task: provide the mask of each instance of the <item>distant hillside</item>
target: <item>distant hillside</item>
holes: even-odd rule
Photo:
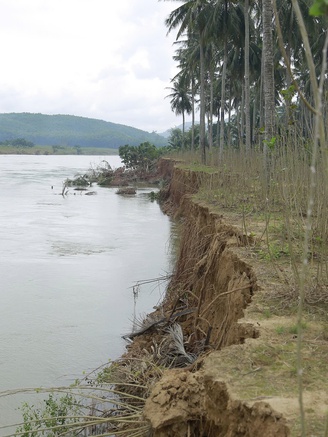
[[[50,115],[26,113],[8,113],[6,114],[0,114],[0,141],[21,138],[31,141],[37,145],[54,145],[90,147],[103,147],[115,149],[126,144],[133,146],[147,141],[159,147],[167,144],[166,139],[155,133],[150,133],[131,127],[95,119],[68,115]]]

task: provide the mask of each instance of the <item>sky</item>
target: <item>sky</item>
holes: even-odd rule
[[[0,0],[0,39],[1,43],[0,82],[0,113],[23,112],[50,114],[66,114],[94,118],[135,127],[150,132],[161,132],[181,124],[183,120],[173,113],[170,106],[170,99],[165,97],[170,93],[171,80],[177,72],[176,64],[173,60],[175,33],[168,35],[164,20],[180,3],[176,1],[138,0]]]

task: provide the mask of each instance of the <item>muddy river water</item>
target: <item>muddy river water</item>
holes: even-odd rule
[[[48,387],[70,384],[81,375],[122,354],[125,344],[120,336],[130,331],[134,312],[132,287],[137,281],[166,275],[171,269],[170,239],[172,223],[146,195],[151,189],[138,190],[135,197],[118,196],[115,188],[92,187],[98,194],[89,196],[71,191],[64,198],[61,194],[63,181],[96,166],[105,158],[114,168],[120,165],[119,157],[71,156],[41,156],[1,155],[0,160],[0,312],[0,391],[30,387]],[[29,395],[0,397],[0,427],[20,421],[20,413],[16,410],[22,401],[29,401]],[[137,312],[142,315],[150,311],[160,300],[164,291],[156,282],[142,287],[137,302]],[[0,430],[0,435],[10,434],[8,430]]]

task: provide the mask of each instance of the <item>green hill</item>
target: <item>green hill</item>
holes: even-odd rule
[[[159,147],[167,144],[166,139],[155,133],[150,133],[131,127],[95,119],[68,115],[50,115],[27,113],[8,113],[4,114],[0,114],[0,141],[4,141],[19,138],[23,138],[37,145],[53,145],[91,147],[116,149],[123,145],[127,144],[134,146],[147,141]]]

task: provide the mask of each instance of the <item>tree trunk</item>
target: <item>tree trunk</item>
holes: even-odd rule
[[[229,99],[228,116],[228,128],[227,137],[228,145],[231,146],[231,120],[232,102],[231,95],[231,91],[230,89],[229,95]]]
[[[245,112],[246,134],[246,153],[248,153],[250,149],[251,143],[251,128],[250,105],[250,90],[249,67],[249,49],[250,45],[249,24],[249,0],[245,0],[245,9],[244,13],[245,17]]]
[[[264,115],[265,131],[264,135],[265,139],[264,146],[264,160],[267,171],[267,184],[269,181],[269,176],[270,162],[268,142],[271,140],[274,135],[274,118],[275,112],[274,89],[273,51],[272,31],[273,21],[273,10],[271,0],[262,0],[263,28],[263,73],[264,111]]]
[[[240,136],[241,134],[240,141],[240,145],[243,145],[245,140],[245,85],[246,84],[242,83],[242,88],[241,103],[241,107],[240,114],[241,112],[240,125],[241,123],[240,130]]]
[[[205,131],[205,69],[204,46],[204,37],[203,32],[200,32],[200,142],[201,160],[203,164],[206,164],[206,144],[205,140],[206,136]]]
[[[212,68],[211,67],[210,76],[210,98],[209,117],[209,149],[212,150],[213,144],[213,103],[214,93],[213,89],[214,79],[214,73]]]
[[[191,150],[194,151],[195,149],[195,82],[193,76],[192,78],[192,114],[191,139]]]
[[[182,126],[182,149],[186,148],[185,147],[185,111],[182,111],[182,117],[183,121]]]
[[[222,157],[224,144],[224,125],[225,103],[225,91],[226,85],[227,57],[227,40],[225,37],[224,48],[223,63],[222,70],[222,74],[221,95],[221,106],[220,127],[220,135],[219,152],[220,158]]]

